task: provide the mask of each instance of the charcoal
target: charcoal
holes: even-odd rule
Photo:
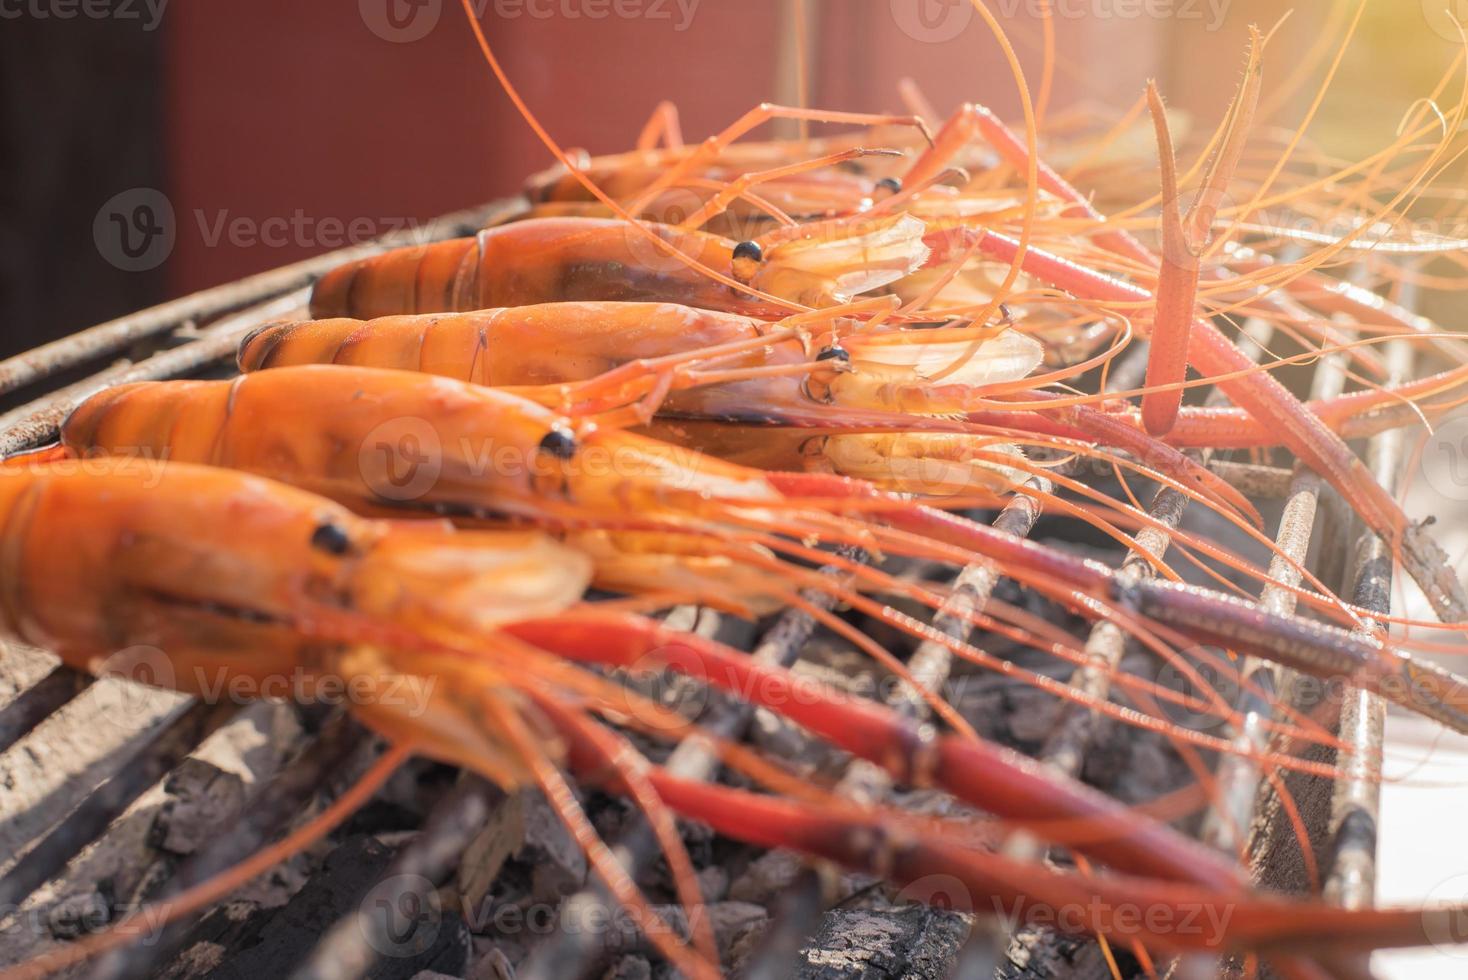
[[[195,757],[185,759],[165,780],[164,787],[170,798],[161,807],[150,834],[150,844],[176,855],[189,855],[212,839],[237,817],[244,804],[246,794],[244,782],[238,774],[227,771]]]
[[[881,911],[837,909],[827,913],[818,932],[801,952],[801,962],[795,976],[800,980],[945,980],[950,975],[969,930],[969,918],[963,914],[914,904]]]
[[[466,908],[480,910],[493,890],[500,895],[513,892],[512,898],[535,904],[553,903],[576,890],[586,880],[587,866],[584,854],[539,791],[527,790],[511,795],[493,809],[491,818],[467,848],[457,874],[457,888]],[[512,861],[514,875],[501,875]]]
[[[286,976],[310,954],[324,934],[343,916],[355,912],[382,889],[379,883],[393,857],[393,850],[372,837],[351,837],[328,855],[320,871],[282,908],[257,912],[244,932],[256,935],[253,944],[228,952],[211,975],[215,980],[249,980],[263,976]],[[432,905],[406,915],[406,931],[392,934],[393,947],[374,958],[366,980],[409,980],[426,970],[461,978],[467,966],[470,941],[467,927],[458,913]]]

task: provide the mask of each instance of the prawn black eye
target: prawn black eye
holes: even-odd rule
[[[539,444],[539,450],[561,460],[569,460],[574,456],[577,450],[577,444],[574,435],[569,431],[563,428],[555,428],[548,431]]]
[[[351,541],[345,529],[331,522],[327,521],[319,525],[314,531],[311,538],[311,546],[334,556],[343,556],[351,550]]]
[[[732,257],[735,261],[748,260],[757,263],[763,261],[763,253],[762,248],[757,242],[750,240],[738,242],[733,251]]]
[[[902,189],[902,184],[899,179],[892,177],[884,177],[877,181],[875,185],[877,189],[885,190],[893,194],[899,193]]]
[[[763,249],[756,241],[745,240],[738,243],[732,251],[731,271],[734,278],[742,283],[748,283],[758,274],[763,257]]]
[[[835,398],[831,387],[833,376],[849,369],[843,366],[850,363],[850,353],[844,348],[835,344],[820,349],[815,358],[815,362],[833,362],[830,368],[812,371],[802,382],[802,389],[806,396],[819,403],[831,404]]]

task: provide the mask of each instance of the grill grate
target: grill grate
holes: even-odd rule
[[[180,377],[218,369],[246,332],[263,322],[303,312],[309,282],[338,263],[403,242],[397,237],[316,258],[104,324],[0,363],[0,394],[33,396],[0,417],[0,453],[44,445],[76,402],[105,386],[127,381]],[[30,801],[28,809],[55,829],[14,849],[23,855],[0,876],[0,908],[29,908],[44,885],[52,901],[85,884],[67,864],[86,849],[105,846],[115,822],[212,733],[225,729],[242,711],[181,703],[133,738],[102,746],[108,774],[78,803],[58,793]],[[350,718],[338,715],[286,732],[299,750],[236,814],[234,828],[170,869],[146,892],[160,901],[226,867],[299,820],[330,776],[360,771],[380,749]],[[1314,835],[1332,842],[1324,869],[1326,897],[1350,908],[1370,905],[1383,707],[1376,697],[1354,692],[1342,710],[1340,737],[1355,749],[1351,772],[1306,818]],[[461,777],[387,866],[372,893],[396,909],[449,882],[460,859],[507,799],[477,778]],[[842,909],[828,910],[829,876],[811,868],[793,877],[771,906],[774,920],[745,960],[744,976],[853,977],[802,949],[812,935],[828,935]],[[1317,520],[1316,500],[1330,498],[1312,474],[1251,461],[1214,460],[1203,454],[1202,461],[1257,501],[1284,501],[1276,539],[1296,560],[1306,560]],[[0,678],[19,690],[0,710],[0,765],[96,685],[59,667],[28,684],[8,657],[0,659]],[[1254,853],[1284,839],[1276,796],[1261,788],[1259,771],[1226,759],[1219,774],[1229,806],[1209,817],[1202,834],[1218,846],[1235,851],[1254,834]],[[1021,940],[980,920],[964,950],[946,951],[952,977],[1025,974],[1008,956],[1024,940],[1032,965],[1064,963],[1074,976],[1095,968],[1096,959],[1051,934]],[[340,920],[322,935],[294,975],[325,978],[396,974],[376,970],[378,951],[393,947],[384,920],[366,909]],[[1387,611],[1391,563],[1380,541],[1360,531],[1316,541],[1311,568],[1351,570],[1345,592],[1365,607]],[[790,666],[800,659],[818,625],[809,613],[791,607],[760,638],[706,610],[686,610],[700,629],[714,630],[766,662]],[[606,952],[595,929],[562,929],[535,948],[517,972],[522,979],[587,976],[605,965]],[[1103,725],[1095,711],[1067,704],[1057,712],[1037,755],[1058,771],[1081,775]],[[90,967],[87,975],[115,979],[160,975],[199,918],[174,923],[154,942],[116,951]],[[948,580],[952,594],[932,624],[960,640],[1003,580],[990,565],[975,565]],[[1128,647],[1121,630],[1100,622],[1077,638],[1090,659],[1070,676],[1073,686],[1105,699]],[[995,517],[995,527],[1020,537],[1042,526],[1041,494],[1050,484],[1036,478]],[[460,235],[511,216],[521,205],[500,203],[439,218],[416,234],[429,240]],[[921,685],[941,691],[956,667],[948,647],[931,641],[919,645],[907,662]],[[725,738],[745,738],[756,715],[752,708],[715,695],[700,723]],[[886,773],[860,762],[840,771],[839,791],[858,800],[882,800],[894,790]],[[639,819],[619,835],[616,850],[635,875],[653,865],[657,852],[648,826]],[[714,779],[718,761],[703,740],[692,738],[677,746],[667,764],[687,778]],[[1389,489],[1403,463],[1403,435],[1387,432],[1369,445],[1372,470]],[[1254,870],[1273,887],[1303,889],[1297,858],[1281,845],[1264,849],[1273,866]],[[44,392],[48,378],[99,362],[141,344],[150,351],[136,361],[103,366],[82,381]],[[1269,706],[1245,695],[1237,706],[1249,720],[1236,737],[1263,748]],[[1168,530],[1185,521],[1187,497],[1163,487],[1148,512]],[[887,700],[917,723],[927,718],[921,694],[899,684]],[[573,921],[577,907],[604,908],[611,899],[590,885],[567,900],[561,922]],[[1412,347],[1404,341],[1388,348],[1393,380],[1411,376]],[[1314,394],[1329,395],[1345,378],[1327,357],[1315,374]],[[1147,527],[1137,537],[1143,549],[1162,557],[1172,541],[1168,531]],[[1261,664],[1249,675],[1270,690],[1288,690],[1288,676]],[[1151,575],[1147,561],[1135,553],[1117,556],[1126,575]],[[1034,843],[1015,834],[1009,851],[1043,857]],[[1116,371],[1116,384],[1141,368],[1141,350]],[[829,595],[814,590],[804,598],[823,610],[835,607]],[[1284,606],[1288,593],[1271,584],[1262,601]],[[833,564],[822,570],[838,581],[849,573]],[[25,951],[34,952],[52,939],[33,936]],[[79,712],[72,730],[86,731],[86,712]],[[843,558],[865,562],[869,556],[847,549]],[[1285,580],[1289,568],[1277,563],[1270,573]]]

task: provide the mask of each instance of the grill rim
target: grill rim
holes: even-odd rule
[[[136,362],[106,367],[78,382],[42,394],[0,416],[0,454],[9,454],[54,441],[58,425],[79,401],[103,387],[130,381],[174,378],[207,369],[232,356],[240,338],[261,324],[304,309],[310,283],[332,267],[391,248],[463,235],[522,214],[527,202],[515,197],[445,215],[418,228],[312,258],[161,304],[87,329],[0,362],[0,395],[40,386],[59,373],[120,352],[139,342],[183,341]],[[1356,779],[1339,782],[1334,789],[1329,833],[1333,841],[1325,897],[1351,908],[1369,907],[1374,870],[1374,844],[1359,833],[1363,821],[1374,827],[1379,799],[1371,776],[1380,772],[1383,706],[1375,696],[1355,691],[1339,734],[1355,751]],[[394,859],[392,874],[404,875],[402,868],[430,869],[437,885],[454,869],[432,855],[460,852],[471,814],[495,805],[492,789],[467,781],[430,814],[422,833]],[[91,680],[59,667],[0,709],[0,753],[22,739],[34,726],[85,690]],[[1356,536],[1342,535],[1343,567],[1353,570],[1347,587],[1359,603],[1389,610],[1390,569],[1383,584],[1379,569],[1383,543],[1360,528]],[[1299,474],[1260,464],[1205,458],[1204,463],[1255,497],[1288,497]],[[348,976],[326,970],[327,962],[370,962],[370,944],[361,931],[349,936],[344,921],[319,941],[310,961],[313,976]],[[813,624],[808,614],[790,608],[760,644],[774,644],[772,662],[787,663],[797,657]],[[1390,490],[1403,464],[1402,433],[1391,431],[1371,439],[1367,447],[1374,475]],[[1062,711],[1050,738],[1064,747],[1076,768],[1082,764],[1096,724],[1094,715],[1078,730],[1072,712]],[[1019,495],[997,516],[995,525],[1023,536],[1033,528],[1042,508],[1034,498]],[[112,977],[144,976],[157,958],[120,952],[98,962],[98,975]],[[810,872],[797,881],[781,904],[808,913],[821,889],[819,874]],[[954,975],[966,975],[963,964],[978,956],[992,958],[1003,934],[978,928]],[[1174,527],[1181,518],[1185,498],[1163,487],[1148,512]],[[1409,340],[1388,345],[1395,384],[1410,376],[1413,353]],[[597,951],[565,946],[545,960],[586,970]],[[789,943],[788,929],[771,928],[769,941],[751,956],[750,963],[772,963],[775,947]],[[267,788],[240,813],[241,821],[281,800]],[[633,833],[622,842],[635,864],[647,864],[649,852]],[[969,588],[967,597],[980,608],[1001,575],[990,574],[987,587]],[[1147,550],[1160,556],[1165,535],[1148,530]],[[907,697],[898,706],[922,720],[922,701]],[[1125,647],[1107,650],[1097,666],[1113,664]],[[1124,559],[1123,568],[1146,565],[1134,551]],[[302,761],[320,742],[314,739],[292,765],[315,765]],[[973,566],[952,577],[950,585],[973,578]],[[171,728],[155,730],[151,744],[168,740]],[[962,620],[948,620],[944,632],[966,628]],[[536,977],[533,954],[521,976]],[[935,666],[939,684],[947,667],[940,660]],[[52,872],[62,872],[73,851]],[[1311,529],[1302,529],[1307,546]]]

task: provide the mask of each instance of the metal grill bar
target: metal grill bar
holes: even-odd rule
[[[1143,527],[1135,539],[1140,550],[1128,551],[1119,570],[1123,583],[1128,586],[1154,576],[1155,570],[1143,551],[1163,560],[1173,539],[1162,527],[1174,530],[1179,526],[1190,500],[1187,495],[1165,486],[1157,491],[1148,511],[1149,517],[1161,524]],[[1070,685],[1100,701],[1109,697],[1113,678],[1126,649],[1126,634],[1114,623],[1100,620],[1090,629],[1084,649],[1089,661],[1072,675]],[[1062,707],[1060,715],[1042,751],[1042,758],[1059,771],[1074,778],[1080,774],[1093,737],[1098,716],[1094,710],[1073,703]],[[1137,386],[1144,376],[1149,347],[1141,347],[1130,354],[1110,379],[1109,390],[1118,391]],[[1015,840],[1015,847],[1038,857],[1038,849],[1027,839]],[[1211,464],[1211,451],[1199,454],[1203,465]]]
[[[820,872],[808,868],[782,893],[781,908],[801,917],[794,923],[784,922],[773,928],[751,960],[770,976],[787,976],[801,944],[797,939],[792,952],[792,937],[798,933],[801,939],[815,932],[824,890]],[[971,617],[983,610],[1003,574],[992,562],[977,562],[964,567],[953,581],[952,590],[933,617],[932,625],[957,642],[967,642],[974,628]],[[1027,481],[1004,506],[993,522],[994,528],[1017,537],[1028,537],[1043,511],[1039,497],[1054,490],[1050,480],[1036,476]],[[949,646],[933,638],[922,642],[907,663],[914,679],[929,693],[940,691],[952,672],[953,652]],[[871,803],[880,802],[893,785],[888,772],[860,758],[850,763],[835,789],[836,794]],[[904,681],[896,687],[887,705],[915,722],[926,718],[929,710],[923,695]]]
[[[1326,899],[1348,909],[1368,908],[1375,903],[1376,853],[1385,705],[1380,697],[1364,690],[1349,688],[1342,707],[1338,736],[1351,750],[1342,766],[1347,775],[1333,789],[1330,820],[1331,858],[1323,892]],[[1393,559],[1389,545],[1376,535],[1364,530],[1356,544],[1350,596],[1355,605],[1385,614],[1390,606]],[[1400,479],[1406,435],[1402,430],[1391,430],[1373,438],[1368,449],[1368,466],[1382,487],[1394,493]],[[1388,386],[1402,385],[1411,377],[1414,359],[1411,344],[1399,341],[1387,346]]]
[[[819,872],[809,869],[781,894],[772,909],[772,922],[759,945],[742,967],[743,980],[789,980],[801,958],[802,950],[817,927],[824,910],[824,890],[821,885]]]
[[[1147,525],[1134,537],[1140,549],[1127,551],[1119,571],[1125,585],[1155,576],[1155,570],[1143,551],[1164,560],[1173,538],[1162,528],[1178,528],[1191,498],[1166,486],[1158,488],[1147,514],[1160,525]],[[1078,779],[1094,740],[1099,716],[1095,710],[1076,703],[1064,704],[1041,752],[1041,758],[1061,773]],[[1089,659],[1070,676],[1070,686],[1099,701],[1110,697],[1112,681],[1127,647],[1127,635],[1117,624],[1102,620],[1091,626],[1083,651]],[[994,975],[994,964],[1002,963],[1016,937],[997,923],[977,933],[964,952],[958,973],[966,979]],[[1108,389],[1115,391],[1137,386],[1144,376],[1149,347],[1139,344],[1109,377]],[[1047,848],[1028,834],[1015,834],[1004,847],[1008,856],[1031,860],[1042,860]],[[1211,465],[1211,450],[1198,455],[1203,465]],[[1211,401],[1222,402],[1222,396],[1215,391]]]
[[[29,850],[0,881],[0,908],[17,908],[37,889],[57,874],[82,848],[102,834],[109,824],[145,791],[171,770],[210,733],[232,717],[237,709],[235,705],[196,703],[184,708],[164,730],[137,753],[135,758]]]
[[[35,685],[24,690],[0,712],[0,753],[4,752],[29,733],[47,717],[73,699],[91,684],[90,678],[68,668],[58,667]]]
[[[417,229],[395,232],[361,245],[311,257],[296,263],[174,300],[79,332],[0,362],[0,394],[8,393],[93,360],[118,353],[134,343],[174,332],[186,324],[204,322],[310,285],[318,277],[336,266],[395,247],[470,234],[488,225],[508,219],[525,207],[519,200],[493,203],[436,218]]]
[[[165,903],[189,888],[206,881],[245,858],[281,834],[336,772],[352,769],[348,761],[354,752],[375,754],[375,747],[356,721],[344,713],[339,713],[308,746],[261,791],[225,834],[184,863],[152,900]],[[204,912],[172,922],[153,941],[125,946],[99,959],[89,973],[89,980],[141,980],[158,975],[167,958],[178,951],[178,945]]]
[[[79,403],[104,388],[119,384],[177,378],[208,368],[233,356],[241,339],[253,328],[269,321],[303,313],[309,298],[308,290],[299,290],[226,318],[201,332],[200,338],[175,349],[156,354],[136,364],[118,365],[17,408],[0,416],[0,455],[6,455],[55,441],[60,425]]]
[[[420,835],[395,855],[380,882],[393,885],[390,894],[383,895],[384,902],[362,908],[335,923],[313,950],[305,963],[292,972],[290,980],[349,980],[366,975],[383,950],[396,949],[402,940],[391,933],[396,924],[392,921],[410,898],[419,904],[410,907],[427,908],[433,899],[433,889],[444,883],[455,870],[464,851],[489,818],[493,806],[504,798],[503,792],[478,776],[466,774],[452,793],[432,810]]]
[[[232,355],[241,336],[262,322],[300,311],[310,279],[337,264],[402,242],[398,236],[313,259],[108,323],[0,364],[0,395],[125,349],[140,340],[185,343],[132,364],[116,365],[0,416],[0,454],[30,448],[55,438],[56,426],[79,400],[109,384],[177,377],[210,369]],[[196,705],[154,731],[131,765],[42,840],[0,882],[0,902],[24,899],[107,827],[110,820],[202,740],[207,731],[183,734],[184,720],[210,717],[210,708]],[[1330,830],[1336,842],[1326,894],[1350,908],[1370,904],[1374,865],[1375,778],[1379,773],[1380,701],[1358,693],[1342,714],[1342,735],[1355,749],[1348,779],[1336,787]],[[272,837],[305,805],[333,759],[342,759],[356,726],[344,721],[273,782],[241,817],[243,829],[185,864],[162,895],[174,894]],[[436,884],[445,879],[493,806],[493,793],[468,778],[434,812],[415,841],[398,853],[387,877],[420,874]],[[791,959],[821,910],[820,878],[809,872],[780,901],[784,913],[746,967],[746,976],[789,975]],[[319,942],[299,976],[344,978],[368,969],[374,958],[370,915],[345,918]],[[88,683],[60,668],[0,710],[0,752]],[[966,615],[981,610],[1000,577],[998,571],[978,563],[962,571],[933,625],[954,638],[966,639],[971,628]],[[559,979],[586,973],[599,952],[584,929],[579,939],[564,933],[539,948],[519,976]],[[1072,677],[1073,685],[1105,698],[1125,645],[1121,632],[1103,622],[1092,629],[1085,651],[1093,658]],[[1062,771],[1080,773],[1096,722],[1092,712],[1067,707],[1042,754]],[[1210,467],[1254,498],[1298,496],[1301,474],[1273,466],[1205,460]],[[1354,593],[1359,604],[1384,610],[1391,563],[1380,542],[1363,535]],[[771,663],[792,664],[815,626],[807,613],[788,609],[754,654]],[[107,978],[148,976],[187,928],[180,922],[159,946],[116,954],[96,966],[96,975]],[[515,213],[513,202],[463,212],[434,221],[414,240],[462,234]],[[924,689],[940,690],[952,668],[952,651],[942,643],[926,641],[908,662]],[[679,744],[669,764],[683,775],[712,778],[718,762],[700,738]],[[885,772],[857,762],[842,776],[841,790],[866,799],[878,799],[891,789]],[[714,702],[707,725],[725,737],[739,737],[754,712],[747,704]],[[1389,433],[1372,442],[1372,469],[1388,487],[1402,459],[1399,433]],[[996,520],[996,527],[1028,535],[1040,513],[1037,499],[1017,495]],[[657,852],[648,829],[641,823],[623,837],[620,854],[632,869],[646,867]],[[1149,511],[1168,528],[1177,528],[1188,498],[1163,488]],[[928,710],[919,692],[900,686],[888,703],[916,721]],[[994,944],[976,936],[957,975],[967,977],[986,958],[992,973]],[[1302,516],[1287,516],[1282,526],[1302,559],[1310,532]],[[1166,530],[1145,527],[1138,535],[1140,545],[1160,557],[1172,542]],[[1410,373],[1411,345],[1394,345],[1393,378]],[[1128,554],[1122,565],[1123,575],[1152,573],[1137,553]],[[1118,367],[1112,382],[1123,382],[1145,362],[1139,356]],[[608,896],[589,889],[571,900],[606,904]],[[829,610],[834,604],[818,590],[805,597]],[[197,323],[216,320],[195,333]]]
[[[1246,495],[1256,500],[1274,500],[1286,498],[1294,474],[1290,469],[1257,464],[1232,461],[1212,460],[1208,465],[1211,470]]]
[[[519,973],[520,980],[560,980],[587,975],[600,954],[597,930],[588,926],[601,909],[614,901],[600,881],[567,899],[566,916],[589,927],[565,930],[536,950]],[[785,610],[752,651],[751,658],[765,665],[792,667],[817,624],[813,614],[793,606]],[[707,782],[716,775],[719,762],[712,743],[697,734],[678,743],[665,765],[676,777]],[[715,697],[699,724],[708,733],[728,741],[743,737],[756,712],[752,704],[721,695]],[[640,817],[613,847],[613,852],[634,879],[650,865],[660,851],[649,822]],[[814,588],[803,590],[802,598],[813,607],[829,613],[838,602],[830,592]],[[850,573],[836,564],[823,566],[818,572],[836,582],[849,585]],[[836,552],[846,560],[864,562],[869,558],[863,550],[842,545]]]
[[[984,561],[965,566],[954,581],[952,591],[936,613],[932,625],[954,640],[966,643],[974,629],[970,616],[983,611],[1002,576],[1001,570],[992,562]],[[944,643],[930,639],[922,642],[909,661],[909,671],[924,691],[915,690],[905,681],[897,685],[888,700],[888,706],[910,720],[921,721],[927,718],[930,709],[923,695],[939,693],[951,674],[954,652]],[[1038,495],[1049,494],[1053,488],[1049,480],[1036,476],[1017,490],[993,522],[994,528],[1016,537],[1028,537],[1043,509]],[[883,799],[892,788],[893,780],[886,770],[866,760],[855,760],[848,767],[837,786],[836,793],[856,800],[873,803]]]
[[[1202,831],[1204,841],[1229,853],[1239,849],[1252,825],[1263,771],[1251,755],[1267,751],[1270,741],[1268,726],[1275,714],[1273,703],[1263,695],[1286,698],[1291,672],[1282,666],[1250,657],[1240,667],[1244,679],[1237,706],[1244,719],[1235,741],[1242,753],[1222,758],[1217,775],[1220,804],[1210,810]],[[1270,581],[1262,590],[1260,602],[1265,609],[1285,615],[1294,613],[1297,595],[1289,590],[1300,585],[1301,576],[1297,568],[1306,562],[1323,482],[1318,475],[1303,464],[1297,464],[1275,541],[1279,553],[1272,558],[1268,573]],[[1311,399],[1327,399],[1341,394],[1345,386],[1344,357],[1338,354],[1322,358],[1312,381]]]

